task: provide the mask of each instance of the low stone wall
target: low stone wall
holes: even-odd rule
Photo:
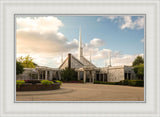
[[[55,90],[60,88],[60,83],[55,83],[51,85],[43,85],[40,83],[34,84],[30,83],[26,83],[22,85],[21,85],[19,89],[17,86],[16,91],[36,91],[49,90]]]

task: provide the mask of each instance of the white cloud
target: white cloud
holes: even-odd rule
[[[118,57],[112,58],[112,65],[115,66],[127,65],[131,66],[133,61],[134,61],[134,59],[139,55],[121,55]]]
[[[68,40],[63,33],[59,32],[59,28],[63,26],[65,26],[64,25],[61,20],[55,17],[51,16],[49,17],[38,17],[32,18],[28,17],[24,18],[17,18],[16,42],[17,44],[17,57],[21,56],[25,56],[29,54],[33,58],[35,63],[42,66],[57,67],[61,64],[61,54],[63,53],[64,60],[67,55],[69,52],[76,56],[77,58],[78,54],[78,40],[76,39],[71,40],[73,41],[68,41]],[[122,64],[126,65],[131,64],[134,59],[136,55],[124,55],[122,54],[118,51],[113,51],[109,49],[99,49],[105,45],[105,42],[101,39],[97,38],[93,38],[89,43],[84,43],[84,50],[83,52],[85,57],[89,59],[91,52],[93,63],[97,66],[104,66],[104,60],[108,59],[108,53],[111,52],[112,58],[112,65],[117,65]],[[130,22],[126,24],[125,23],[124,28],[129,27],[131,22],[129,18],[128,18],[127,17],[125,22]],[[142,28],[142,21],[138,20],[140,21],[136,21],[140,28],[141,26]],[[118,17],[107,17],[112,20],[113,20],[117,18]]]
[[[100,47],[105,45],[105,42],[102,40],[98,38],[93,38],[88,45],[85,46],[92,47]]]
[[[121,26],[121,29],[130,28],[130,29],[134,29],[134,23],[132,23],[132,21],[131,16],[123,16],[124,20],[124,22]]]
[[[134,21],[133,21],[131,16],[123,16],[124,21],[123,22],[121,26],[121,28],[122,30],[126,28],[131,29],[143,29],[144,27],[144,17],[139,17]]]
[[[110,19],[112,22],[113,20],[118,18],[118,16],[105,16],[103,17],[99,17],[97,18],[97,22],[98,22],[102,21],[106,19]]]
[[[99,22],[104,20],[107,19],[111,20],[112,23],[114,20],[114,23],[118,23],[120,28],[120,29],[124,30],[122,29],[128,29],[126,28],[131,29],[133,30],[134,29],[140,30],[138,29],[143,29],[144,27],[144,22],[145,20],[143,16],[136,17],[138,18],[135,20],[132,19],[132,16],[104,16],[106,17],[101,17],[97,18],[98,23]]]
[[[51,16],[47,16],[49,17],[36,17],[30,18],[32,17],[21,18],[23,17],[19,18],[17,16],[16,20],[17,24],[17,28],[21,29],[30,30],[36,30],[42,33],[49,32],[47,31],[51,32],[50,31],[56,32],[60,29],[59,28],[63,26],[63,23],[58,18]]]
[[[131,66],[133,61],[134,61],[134,60],[138,55],[129,55],[121,54],[118,52],[117,51],[115,52],[112,51],[111,54],[111,65],[114,66],[120,66],[127,65]],[[102,49],[100,53],[95,55],[92,57],[93,63],[95,63],[96,66],[103,67],[105,66],[105,62],[106,60],[108,65],[109,63],[109,57],[107,53],[104,54],[102,51],[103,51]],[[143,54],[138,54],[141,56],[143,57]]]
[[[22,18],[18,18],[16,19],[17,25],[16,35],[17,51],[17,57],[21,56],[25,56],[28,54],[33,57],[35,62],[39,65],[42,65],[56,67],[60,64],[59,60],[61,54],[64,53],[64,55],[70,51],[77,49],[78,45],[78,40],[74,39],[72,41],[68,41],[64,34],[63,35],[60,31],[59,33],[59,28],[63,26],[63,23],[58,18],[51,16],[47,17],[35,17],[31,18],[31,17]]]
[[[143,17],[138,17],[138,19],[134,22],[137,27],[137,29],[143,29],[144,28],[145,18]]]
[[[16,33],[17,41],[17,53],[24,53],[24,52],[32,54],[41,54],[45,55],[50,54],[54,55],[57,54],[64,52],[71,51],[69,50],[74,49],[78,47],[78,42],[75,38],[73,41],[69,42],[65,36],[60,32],[58,32],[60,27],[64,25],[63,24],[58,18],[49,16],[50,17],[41,17],[29,18],[31,17],[23,18],[17,18],[17,29]]]

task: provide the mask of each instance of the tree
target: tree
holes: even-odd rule
[[[22,68],[24,68],[22,64],[16,60],[16,75],[21,74],[23,73],[24,69]]]
[[[77,72],[73,69],[65,68],[65,69],[61,71],[62,80],[67,81],[76,81],[77,79]]]
[[[137,58],[133,61],[132,65],[134,68],[134,72],[135,72],[137,77],[142,80],[143,80],[144,74],[144,60],[141,56],[137,56]]]
[[[135,72],[137,77],[142,80],[143,80],[144,74],[144,64],[140,64],[135,66],[134,67],[134,72]]]
[[[138,57],[133,61],[132,66],[137,66],[135,65],[143,64],[144,63],[144,59],[140,56],[136,56]]]
[[[37,64],[33,62],[33,58],[28,55],[26,57],[22,57],[22,56],[18,58],[18,62],[20,62],[23,66],[25,68],[34,68],[38,65]]]

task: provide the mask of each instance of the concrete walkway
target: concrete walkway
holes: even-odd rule
[[[16,95],[16,100],[19,101],[143,101],[144,99],[144,88],[142,87],[134,87],[128,86],[112,85],[94,84],[89,83],[85,84],[75,83],[65,83],[60,87],[62,88],[57,90],[43,91],[35,91],[17,92]]]

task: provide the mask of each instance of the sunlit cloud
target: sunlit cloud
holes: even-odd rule
[[[16,32],[16,36],[17,50],[16,48],[17,54],[17,58],[21,56],[27,56],[28,54],[33,58],[34,62],[41,66],[55,67],[55,68],[59,67],[62,62],[61,60],[63,54],[63,61],[68,55],[68,53],[72,53],[76,58],[78,55],[78,39],[75,38],[70,41],[67,38],[59,29],[65,26],[61,20],[56,17],[50,16],[48,17],[26,17],[16,18],[17,29]],[[101,48],[107,45],[107,41],[106,43],[103,39],[96,37],[91,39],[89,43],[83,43],[83,52],[85,57],[89,60],[91,55],[92,61],[96,66],[104,66],[104,61],[108,60],[109,56],[109,53],[111,53],[112,61],[112,65],[131,65],[131,64],[137,55],[126,55],[122,54],[118,51],[113,51],[107,48]],[[130,17],[125,17],[124,20],[123,24],[121,25],[122,29],[129,28],[134,28],[136,27],[138,29],[143,28],[143,21],[142,19],[138,19],[134,21],[132,21]],[[115,16],[116,17],[112,16],[108,17],[104,17],[112,21],[117,21],[115,20],[119,17]],[[100,17],[99,21],[105,20]]]
[[[118,23],[121,30],[128,29],[134,30],[135,28],[137,30],[145,28],[144,27],[144,22],[145,20],[143,16],[140,16],[135,20],[132,19],[133,16],[104,16],[106,17],[101,17],[97,18],[97,22],[103,21],[106,20],[106,19],[112,21],[110,22]]]

